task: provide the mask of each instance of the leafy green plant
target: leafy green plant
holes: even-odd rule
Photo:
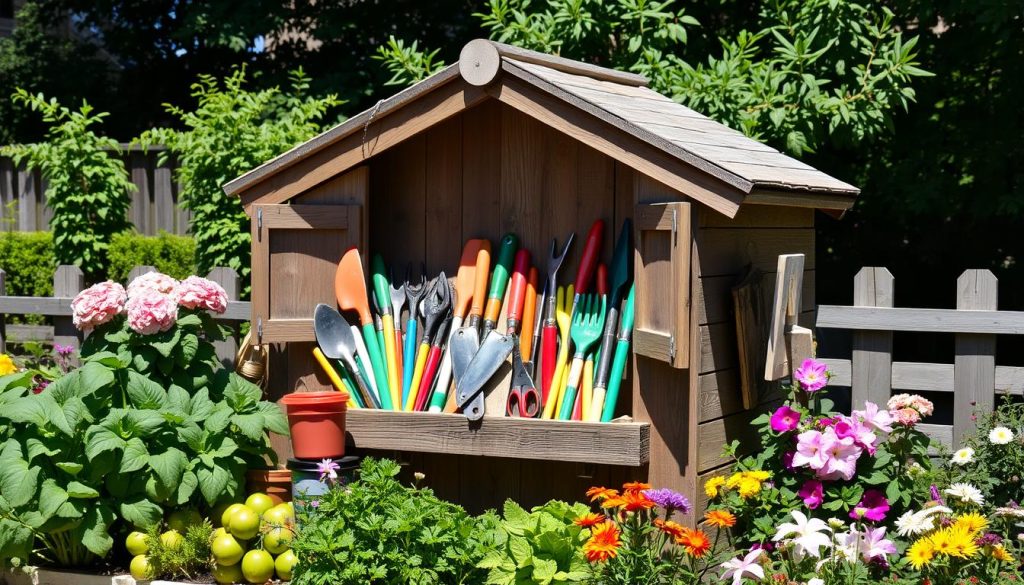
[[[112,235],[128,228],[127,212],[131,203],[129,193],[135,189],[119,156],[121,151],[117,140],[98,135],[91,127],[103,121],[107,113],[93,113],[93,108],[84,102],[77,111],[61,105],[54,99],[48,100],[41,94],[33,95],[19,88],[12,99],[41,113],[43,121],[49,125],[46,140],[35,144],[17,145],[0,149],[0,154],[10,155],[16,164],[25,164],[28,168],[40,170],[47,183],[46,193],[47,203],[54,213],[49,225],[53,232],[55,258],[58,264],[77,265],[92,279],[105,272],[109,244]]]
[[[0,268],[6,272],[5,278],[6,294],[18,296],[53,296],[53,275],[55,262],[52,232],[0,232]]]
[[[245,68],[241,67],[222,80],[203,74],[192,87],[192,95],[197,101],[194,111],[168,104],[165,109],[186,129],[163,128],[147,131],[137,140],[144,145],[164,144],[168,149],[160,154],[160,164],[165,164],[173,156],[178,162],[177,177],[182,182],[181,205],[192,212],[191,231],[194,236],[197,272],[204,274],[219,265],[237,270],[244,283],[249,281],[250,236],[249,221],[238,199],[223,192],[224,184],[318,133],[325,114],[339,102],[333,94],[322,98],[307,97],[310,79],[299,69],[291,74],[291,87],[284,91],[278,88],[255,91],[248,90]]]
[[[396,478],[401,468],[394,461],[365,458],[361,464],[359,480],[345,486],[335,485],[314,504],[303,507],[299,514],[299,530],[292,547],[300,561],[292,574],[295,585],[335,585],[374,583],[401,585],[469,584],[482,582],[484,571],[476,566],[495,545],[500,532],[497,527],[497,519],[490,513],[476,520],[458,506],[438,499],[430,489],[402,485]]]
[[[187,527],[180,541],[176,540],[165,542],[161,537],[161,524],[155,524],[148,529],[146,541],[148,546],[146,554],[154,578],[193,580],[209,569],[211,561],[211,543],[213,532],[212,526],[207,519],[202,522]]]
[[[569,504],[559,501],[551,501],[528,512],[509,499],[505,504],[500,525],[505,537],[500,539],[497,549],[487,554],[476,566],[488,570],[486,583],[493,585],[534,584],[544,585],[589,582],[592,576],[588,563],[582,552],[583,543],[587,540],[587,533],[573,521],[590,511],[585,504]]]
[[[419,81],[441,70],[445,65],[436,59],[438,50],[428,52],[419,50],[417,40],[407,46],[404,41],[390,36],[387,45],[378,47],[377,54],[372,57],[382,62],[393,76],[384,85],[408,85]]]
[[[162,231],[156,236],[147,236],[129,231],[113,235],[110,244],[107,277],[118,282],[126,282],[130,272],[135,266],[153,266],[158,271],[178,279],[182,279],[195,272],[195,243],[191,237],[175,235]]]
[[[958,482],[967,482],[981,489],[988,503],[998,506],[1012,506],[1011,502],[1024,503],[1024,403],[1017,402],[1009,395],[1004,395],[994,411],[982,410],[977,411],[977,430],[966,437],[962,446],[944,464],[942,470],[943,479],[941,483],[946,485]]]

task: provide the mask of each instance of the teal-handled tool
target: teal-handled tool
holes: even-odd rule
[[[603,329],[607,305],[607,297],[594,294],[582,295],[573,318],[570,333],[570,337],[575,348],[575,352],[569,372],[565,393],[559,415],[559,420],[571,420],[576,400],[577,391],[581,386],[584,365],[586,356],[590,350],[600,339]]]
[[[404,340],[403,359],[402,404],[406,403],[411,387],[415,369],[416,353],[418,342],[418,317],[421,302],[426,290],[427,280],[423,270],[421,270],[420,280],[417,284],[412,283],[408,274],[406,275],[405,290],[409,308],[409,315],[406,324],[406,331]]]
[[[489,333],[495,329],[501,310],[514,261],[518,247],[518,239],[516,235],[509,233],[502,238],[496,263],[493,268],[488,297],[484,315],[484,326],[480,339],[486,339]]]
[[[372,367],[382,408],[388,410],[395,409],[388,388],[388,378],[387,369],[377,337],[373,316],[370,311],[362,262],[358,249],[354,247],[345,252],[339,264],[335,276],[335,292],[339,307],[358,313],[363,334],[363,338]]]
[[[634,321],[634,305],[635,285],[630,287],[630,289],[622,312],[618,336],[613,359],[601,416],[601,422],[610,422],[614,416],[617,400],[628,355]]]

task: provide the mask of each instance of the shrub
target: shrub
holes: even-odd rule
[[[161,537],[161,524],[155,524],[146,532],[148,549],[146,553],[154,578],[194,580],[209,569],[211,556],[211,542],[213,534],[213,529],[208,520],[189,526],[185,530],[180,541],[166,543]]]
[[[120,155],[119,145],[116,140],[98,135],[90,128],[106,118],[107,113],[97,113],[85,102],[77,111],[62,106],[54,99],[47,101],[42,94],[33,95],[20,88],[13,99],[41,113],[44,121],[50,126],[45,141],[34,144],[13,146],[0,149],[0,153],[11,156],[15,164],[24,164],[31,169],[38,169],[47,182],[46,197],[53,214],[50,225],[54,235],[54,253],[58,264],[78,265],[91,280],[106,272],[108,243],[113,235],[128,228],[127,212],[131,202],[129,194],[134,189]]]
[[[16,296],[53,296],[53,276],[56,263],[53,246],[53,235],[49,232],[0,232],[0,268],[6,272],[6,294]]]
[[[129,230],[113,236],[110,245],[107,278],[119,282],[126,282],[132,269],[136,266],[152,266],[158,271],[177,279],[182,279],[196,272],[194,262],[195,244],[191,237],[174,235],[161,231],[158,236],[145,236]]]
[[[572,505],[558,501],[551,501],[528,512],[509,499],[505,504],[501,524],[503,536],[497,550],[491,552],[479,563],[479,567],[488,569],[487,583],[541,583],[545,585],[559,585],[588,582],[592,576],[582,549],[588,535],[581,526],[574,524],[575,520],[585,515],[589,509],[583,504]]]

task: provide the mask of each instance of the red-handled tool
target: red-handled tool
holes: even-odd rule
[[[527,294],[527,281],[526,277],[530,262],[529,250],[520,250],[516,256],[509,294],[509,308],[507,320],[507,333],[513,339],[513,376],[505,407],[506,415],[533,418],[540,414],[540,399],[533,381],[523,362],[516,331],[520,323],[520,317],[527,317],[522,313]],[[535,277],[537,272],[534,270],[530,273]]]
[[[604,296],[608,295],[608,274],[607,267],[604,263],[600,263],[597,268],[596,281],[596,290],[599,295]]]
[[[574,314],[582,294],[587,293],[596,269],[599,259],[603,239],[604,221],[599,219],[593,223],[588,235],[578,269],[575,284],[575,295],[573,301],[573,312]]]
[[[526,295],[526,278],[529,271],[531,257],[528,249],[517,250],[515,257],[513,271],[509,287],[509,308],[507,318],[507,334],[513,335],[517,332],[519,324],[523,316],[522,312]]]
[[[520,348],[521,356],[526,356],[525,366],[532,379],[536,375],[533,366],[532,355],[535,329],[537,324],[535,319],[538,313],[537,308],[537,296],[538,272],[536,268],[531,266],[527,282],[522,324],[522,330],[520,342]]]
[[[542,400],[543,404],[547,404],[549,394],[556,365],[558,330],[556,318],[557,298],[556,294],[558,287],[557,278],[558,272],[572,244],[575,234],[571,232],[560,253],[556,255],[557,238],[552,240],[547,268],[547,279],[545,285],[544,294],[539,305],[543,310],[544,319],[541,327],[540,360],[541,372]]]
[[[452,315],[450,312],[438,329],[437,333],[433,337],[433,342],[421,382],[420,390],[417,395],[414,407],[414,411],[425,411],[428,405],[428,401],[432,395],[430,390],[432,386],[441,361],[443,343],[447,338],[447,333],[452,321]]]

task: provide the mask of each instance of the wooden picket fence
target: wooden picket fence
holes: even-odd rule
[[[993,408],[996,393],[1024,394],[1024,367],[996,366],[996,336],[1002,334],[1024,335],[1024,311],[997,311],[997,279],[989,270],[967,270],[957,280],[957,307],[953,309],[894,308],[894,278],[886,268],[864,267],[854,278],[854,306],[819,305],[817,309],[816,327],[853,330],[851,359],[824,359],[833,374],[832,385],[851,387],[853,405],[861,405],[867,400],[883,406],[894,391],[953,393],[953,425],[923,424],[919,427],[937,441],[949,447],[960,445],[963,437],[976,427],[972,416],[976,411]],[[893,362],[893,333],[897,332],[955,333],[954,363]]]
[[[6,275],[0,266],[0,353],[6,352],[6,343],[44,342],[79,348],[83,335],[72,324],[71,299],[86,287],[83,272],[76,266],[62,265],[56,269],[53,279],[54,297],[6,296],[5,281]],[[238,346],[237,326],[240,322],[249,320],[251,310],[249,301],[239,301],[240,280],[236,272],[229,268],[214,268],[207,277],[220,284],[226,291],[229,301],[226,311],[214,319],[227,322],[235,329],[235,334],[224,341],[215,343],[218,356],[224,364],[233,367]],[[10,325],[5,323],[5,315],[39,315],[52,317],[53,325]],[[129,281],[139,275],[156,270],[150,266],[137,266],[130,272]]]
[[[189,226],[190,212],[179,207],[178,202],[180,187],[172,175],[176,167],[172,161],[164,165],[158,164],[158,158],[164,149],[162,146],[154,146],[145,151],[137,146],[122,143],[123,158],[131,180],[137,188],[131,195],[132,201],[129,218],[139,233],[146,235],[155,235],[162,230],[170,233],[182,235],[186,234]],[[39,173],[16,167],[9,157],[0,157],[0,229],[12,231],[47,231],[53,213],[46,204],[45,197],[46,186]]]

